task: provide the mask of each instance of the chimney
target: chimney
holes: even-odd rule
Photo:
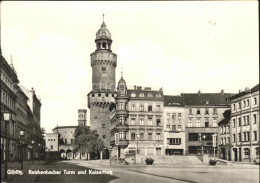
[[[249,87],[246,87],[244,91],[248,91],[249,89]]]
[[[142,87],[141,86],[137,86],[137,90],[142,90]]]
[[[136,85],[134,85],[134,90],[136,90]]]
[[[224,93],[224,89],[221,90],[221,95],[225,94]]]
[[[244,90],[241,89],[239,89],[239,93],[240,93]]]
[[[202,94],[201,93],[200,89],[199,91],[198,89],[198,95]]]

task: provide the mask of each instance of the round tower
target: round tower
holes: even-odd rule
[[[96,44],[96,48],[95,52],[90,55],[91,59],[92,75],[92,90],[113,91],[115,90],[115,69],[117,65],[117,55],[113,53],[112,52],[111,48],[112,42],[111,34],[107,28],[104,22],[103,22],[100,29],[97,31],[96,36],[95,42]]]
[[[109,115],[110,117],[109,105],[115,102],[116,93],[115,88],[115,70],[117,63],[117,55],[112,52],[111,47],[112,43],[112,39],[111,34],[107,28],[104,21],[102,22],[101,28],[97,31],[96,36],[95,42],[96,46],[96,50],[90,55],[91,59],[92,75],[92,91],[88,95],[88,106],[90,110],[90,130],[97,130],[97,133],[101,139],[105,142],[105,146],[107,147],[106,155],[104,156],[108,157],[108,153],[109,153],[108,149],[110,145],[110,120]]]

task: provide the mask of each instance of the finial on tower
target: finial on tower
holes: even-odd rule
[[[121,68],[121,78],[123,78],[123,68]]]
[[[13,63],[13,59],[11,54],[10,57],[10,65],[13,70],[14,68]]]
[[[104,20],[104,12],[103,14],[103,22]]]

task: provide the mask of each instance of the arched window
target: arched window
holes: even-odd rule
[[[131,97],[136,97],[136,95],[133,91],[131,94]]]
[[[152,93],[148,93],[148,97],[151,98],[149,97],[153,97]]]
[[[157,93],[156,96],[156,98],[161,98],[161,94],[159,93]]]
[[[102,44],[102,48],[106,49],[106,43],[104,41]]]

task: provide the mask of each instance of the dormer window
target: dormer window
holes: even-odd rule
[[[139,96],[140,97],[144,97],[144,93],[140,93]]]
[[[133,91],[131,94],[131,97],[136,97],[136,95]]]
[[[148,97],[150,98],[153,97],[152,93],[148,93]]]
[[[157,93],[156,96],[156,98],[161,98],[161,94],[159,93]]]

